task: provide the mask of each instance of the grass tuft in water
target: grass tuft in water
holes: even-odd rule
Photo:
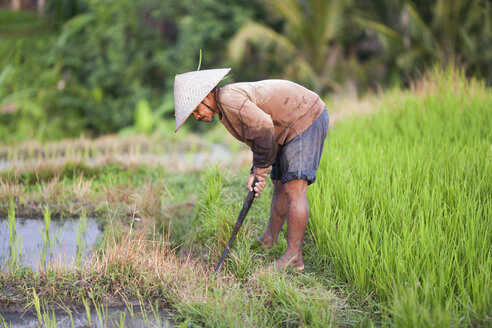
[[[22,252],[22,237],[17,234],[15,214],[15,205],[13,199],[10,200],[10,205],[8,213],[8,218],[7,222],[9,234],[9,257],[8,264],[11,269],[15,269],[20,266],[20,259]]]

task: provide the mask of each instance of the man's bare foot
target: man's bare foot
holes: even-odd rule
[[[262,245],[262,247],[268,248],[272,248],[275,245],[275,241],[271,237],[265,236],[265,233],[264,235],[258,238],[257,237],[257,241]]]
[[[293,268],[303,272],[304,269],[304,265],[302,259],[303,258],[298,259],[298,256],[291,257],[287,257],[285,254],[283,257],[277,260],[273,263],[271,265],[273,266],[275,270],[279,271],[283,271],[287,269],[288,268]]]

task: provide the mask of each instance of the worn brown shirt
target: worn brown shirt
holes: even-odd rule
[[[318,95],[304,87],[293,82],[285,80],[264,80],[262,81],[231,84],[217,90],[216,99],[219,109],[219,118],[226,128],[234,137],[250,146],[253,151],[253,165],[262,168],[270,166],[274,162],[277,146],[283,145],[308,128],[321,114],[325,106]]]

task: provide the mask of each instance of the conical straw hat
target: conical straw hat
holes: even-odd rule
[[[179,128],[183,124],[198,105],[221,80],[231,69],[229,68],[224,68],[220,69],[214,69],[188,72],[183,74],[175,75],[174,88],[175,123],[175,133]]]

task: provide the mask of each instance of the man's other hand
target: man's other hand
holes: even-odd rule
[[[253,167],[253,172],[248,179],[247,184],[248,187],[250,191],[255,191],[255,197],[257,197],[261,194],[263,190],[266,185],[266,179],[271,169],[271,167],[263,168]],[[258,182],[253,187],[252,185],[255,178],[256,178]]]

